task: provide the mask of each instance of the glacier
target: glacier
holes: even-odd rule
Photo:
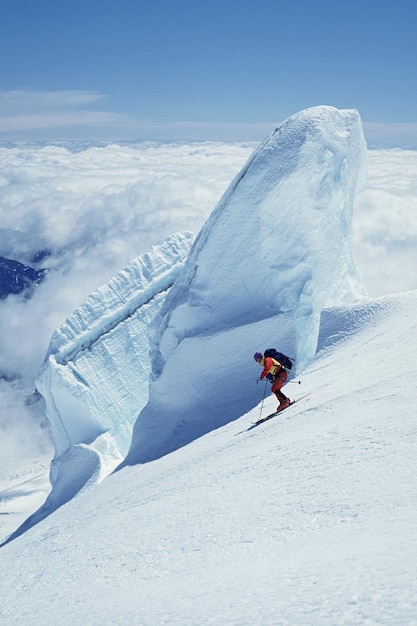
[[[352,302],[366,295],[354,261],[351,228],[355,195],[366,177],[366,147],[360,117],[356,110],[339,110],[327,105],[304,110],[285,121],[254,153],[226,191],[198,236],[181,274],[165,300],[155,330],[152,351],[152,376],[148,403],[136,422],[130,451],[125,464],[145,462],[164,454],[247,412],[258,400],[251,384],[254,375],[251,355],[262,346],[273,345],[296,359],[298,373],[312,362],[316,351],[322,310],[326,307]]]
[[[215,330],[266,318],[277,313],[294,312],[298,343],[297,348],[299,367],[304,368],[313,358],[316,348],[320,309],[351,300],[364,292],[354,263],[351,227],[355,194],[366,177],[366,145],[358,112],[353,110],[342,111],[324,106],[305,110],[289,118],[257,149],[225,193],[200,233],[189,257],[181,277],[165,302],[158,342],[159,356],[154,357],[154,371],[158,377],[166,359],[184,338],[195,335],[209,328]]]

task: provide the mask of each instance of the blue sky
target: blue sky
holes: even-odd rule
[[[260,140],[278,123],[299,110],[319,104],[329,104],[341,108],[358,108],[369,141],[417,145],[417,0],[403,0],[246,0],[0,0],[0,140],[64,138],[91,139],[191,138]]]

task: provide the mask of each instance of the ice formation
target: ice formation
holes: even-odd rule
[[[170,236],[161,246],[156,246],[148,253],[138,258],[106,284],[93,293],[62,325],[53,335],[47,357],[38,375],[37,386],[45,399],[55,446],[55,456],[51,473],[52,483],[56,482],[61,466],[70,450],[72,460],[75,456],[74,447],[79,450],[79,459],[88,457],[88,464],[91,468],[90,458],[96,458],[97,464],[96,471],[105,476],[125,455],[129,446],[132,428],[138,412],[147,402],[150,367],[148,327],[159,311],[168,289],[172,286],[189,251],[192,239],[190,232]]]
[[[322,106],[305,110],[289,118],[259,147],[227,190],[197,238],[181,274],[164,303],[152,348],[153,379],[148,403],[137,421],[127,462],[142,462],[163,454],[242,414],[255,403],[252,384],[255,375],[251,356],[256,349],[273,346],[295,357],[299,372],[311,362],[316,350],[322,308],[351,301],[365,294],[353,259],[351,225],[355,194],[365,175],[366,147],[359,112]]]

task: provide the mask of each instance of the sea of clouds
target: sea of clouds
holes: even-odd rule
[[[383,295],[417,289],[417,214],[417,150],[386,149],[368,150],[368,176],[363,190],[357,198],[353,224],[353,237],[357,263],[365,285],[370,295],[375,297]]]
[[[65,145],[0,145],[0,255],[39,268],[49,268],[48,277],[29,300],[13,295],[0,302],[0,430],[3,448],[14,449],[12,457],[3,453],[0,468],[17,461],[16,454],[27,456],[27,446],[43,447],[48,435],[40,433],[39,424],[43,423],[42,405],[31,396],[35,377],[47,349],[52,332],[88,295],[136,257],[174,232],[188,230],[197,234],[224,191],[255,148],[253,143],[204,142],[163,144],[146,142],[134,144],[87,145],[73,143]],[[366,287],[371,297],[417,288],[415,268],[417,264],[417,150],[369,150],[368,177],[364,189],[357,198],[353,232],[356,259]],[[279,213],[271,228],[279,228]]]

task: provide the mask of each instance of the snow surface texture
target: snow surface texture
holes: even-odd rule
[[[85,492],[1,550],[0,586],[1,590],[0,619],[2,626],[41,626],[52,623],[69,626],[74,624],[144,626],[272,625],[277,626],[412,626],[416,624],[417,500],[415,473],[417,443],[415,382],[417,374],[416,292],[323,311],[316,360],[304,371],[301,386],[289,385],[295,395],[310,391],[312,396],[260,427],[246,431],[261,411],[262,389],[254,382],[260,368],[252,361],[251,392],[255,408],[235,421],[152,463],[126,468]],[[228,418],[228,384],[218,391]],[[274,399],[267,398],[262,411],[266,414],[275,407]],[[208,384],[216,375],[218,359],[214,359]],[[252,336],[249,327],[246,338],[249,344]]]
[[[303,370],[312,360],[316,351],[321,311],[325,307],[355,300],[365,294],[353,260],[351,227],[355,194],[365,177],[366,148],[359,114],[354,110],[338,110],[332,107],[322,106],[305,110],[289,118],[258,148],[227,190],[197,238],[183,271],[163,305],[153,348],[153,383],[150,388],[149,402],[137,421],[127,463],[148,461],[236,418],[251,407],[249,354],[269,344],[296,358],[298,371]],[[226,411],[219,409],[219,388],[228,379],[229,390]],[[223,409],[224,397],[220,394]]]
[[[90,295],[83,305],[79,307],[53,335],[46,360],[39,373],[37,387],[45,399],[55,446],[55,456],[51,468],[51,479],[56,488],[51,496],[57,502],[68,499],[68,491],[72,496],[89,478],[99,479],[108,474],[124,457],[129,447],[132,428],[138,412],[147,402],[150,367],[148,326],[159,311],[167,291],[173,283],[189,252],[192,236],[189,232],[170,236],[164,243],[137,259],[101,288]]]

